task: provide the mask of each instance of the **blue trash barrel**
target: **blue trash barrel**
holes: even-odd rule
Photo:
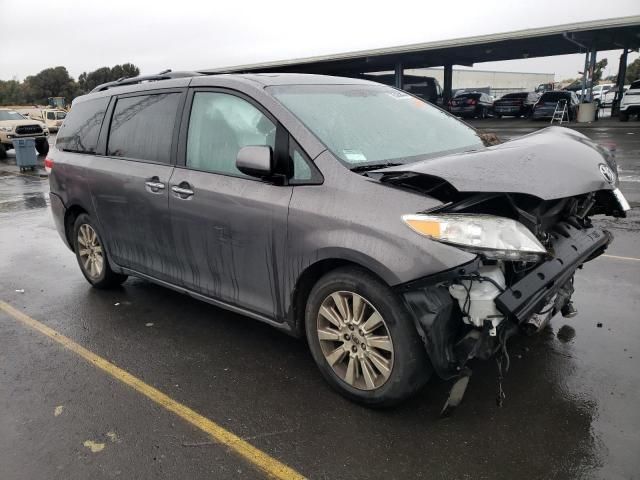
[[[37,166],[37,155],[35,147],[35,139],[31,138],[24,138],[22,139],[16,139],[12,140],[16,156],[16,163],[19,168],[22,171],[28,168],[33,169]]]

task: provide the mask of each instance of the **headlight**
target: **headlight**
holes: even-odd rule
[[[9,126],[4,126],[6,127],[0,127],[0,131],[4,132],[9,133],[13,131],[13,127]]]
[[[402,220],[411,228],[418,233],[434,240],[453,245],[464,250],[479,254],[489,259],[496,259],[516,261],[538,261],[542,255],[547,253],[545,248],[527,228],[517,221],[507,218],[489,215],[473,214],[447,214],[437,215],[416,214],[402,216]]]

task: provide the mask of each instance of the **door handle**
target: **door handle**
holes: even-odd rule
[[[152,189],[164,189],[165,187],[165,185],[163,183],[159,182],[148,181],[144,183],[147,184],[145,185]]]
[[[179,185],[175,185],[170,188],[176,194],[175,196],[182,199],[186,199],[194,195],[194,191],[190,187],[188,183],[184,182]]]
[[[154,176],[145,181],[146,190],[151,193],[157,193],[165,189],[165,183],[161,182],[158,176]]]

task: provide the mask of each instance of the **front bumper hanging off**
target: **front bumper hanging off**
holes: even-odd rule
[[[579,228],[579,225],[572,225],[564,221],[556,227],[551,240],[553,256],[533,269],[524,277],[508,288],[495,299],[496,306],[506,317],[510,317],[521,323],[540,310],[565,283],[570,280],[574,273],[583,263],[602,254],[614,237],[609,231],[592,228]]]
[[[525,276],[509,287],[495,299],[496,306],[508,321],[501,324],[504,328],[514,328],[542,309],[571,279],[577,269],[584,263],[602,254],[614,237],[607,231],[591,227],[583,228],[576,222],[563,222],[557,225],[551,236],[550,257],[535,267]],[[464,326],[459,317],[460,313],[457,303],[450,295],[447,286],[461,276],[472,274],[480,265],[480,258],[446,272],[398,286],[396,290],[403,298],[430,357],[432,365],[441,378],[446,379],[458,376],[465,359],[461,359],[455,350],[456,342],[464,332]]]

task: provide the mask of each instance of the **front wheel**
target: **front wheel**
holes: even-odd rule
[[[425,384],[433,371],[423,345],[405,308],[395,293],[383,282],[363,269],[355,267],[344,267],[329,273],[320,279],[310,293],[305,313],[306,335],[312,355],[321,372],[330,385],[347,398],[366,405],[379,407],[393,405],[407,398]]]
[[[111,288],[120,285],[127,279],[126,275],[116,273],[111,269],[103,242],[97,228],[90,217],[86,214],[82,214],[77,217],[74,226],[74,248],[79,266],[83,274],[89,283],[96,288],[103,289]]]
[[[0,144],[0,159],[3,159],[7,158],[7,153],[6,148],[4,145]]]

